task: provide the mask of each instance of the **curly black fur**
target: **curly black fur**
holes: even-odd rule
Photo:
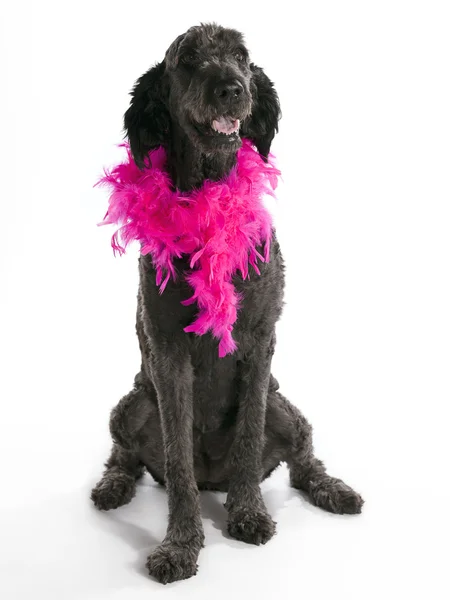
[[[243,299],[234,333],[239,351],[219,360],[216,340],[210,335],[197,336],[184,333],[183,328],[194,319],[195,307],[179,303],[192,294],[182,277],[175,284],[172,280],[161,297],[155,282],[155,272],[150,256],[141,256],[139,263],[140,280],[136,327],[143,361],[132,391],[123,398],[111,413],[110,428],[114,444],[103,477],[91,493],[95,506],[106,511],[131,501],[144,465],[157,481],[166,485],[169,499],[169,522],[166,537],[146,562],[150,573],[164,584],[197,574],[197,558],[204,541],[199,502],[199,489],[227,490],[228,532],[235,538],[253,544],[264,544],[275,534],[275,524],[266,510],[259,485],[283,460],[289,465],[292,486],[308,493],[315,504],[334,513],[359,513],[363,503],[361,497],[343,482],[326,474],[323,463],[313,456],[312,428],[297,408],[279,393],[277,382],[271,373],[271,360],[275,346],[275,324],[281,314],[284,279],[284,266],[279,246],[275,238],[269,262],[260,265],[261,274],[243,282],[237,275],[234,282]],[[263,157],[267,157],[280,117],[279,101],[272,83],[260,68],[250,63],[241,33],[214,25],[203,25],[189,29],[170,46],[163,61],[144,74],[135,85],[130,106],[125,115],[125,127],[135,161],[143,168],[148,150],[164,144],[174,182],[181,190],[192,190],[207,178],[217,180],[226,175],[234,164],[242,135],[251,139]],[[211,121],[225,115],[242,121],[239,135],[228,136],[212,132]],[[183,258],[175,265],[180,273],[189,267]]]

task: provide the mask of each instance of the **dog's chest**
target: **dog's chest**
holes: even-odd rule
[[[191,272],[186,257],[173,262],[177,275],[175,281],[170,279],[162,295],[156,283],[156,273],[149,255],[140,257],[140,292],[145,309],[151,335],[165,337],[178,336],[185,341],[191,340],[192,351],[207,352],[211,351],[210,344],[196,346],[194,340],[201,338],[208,339],[217,347],[217,342],[209,333],[199,336],[195,334],[187,334],[182,330],[196,318],[198,310],[196,303],[186,306],[181,303],[192,296],[192,290],[185,278],[185,273]],[[260,275],[251,268],[247,279],[243,280],[239,273],[233,276],[232,281],[240,297],[240,304],[233,334],[239,345],[237,355],[242,354],[260,329],[272,328],[281,314],[284,283],[284,265],[278,242],[274,236],[271,247],[269,263],[259,262]]]
[[[186,333],[182,330],[196,317],[197,305],[185,306],[180,303],[191,296],[192,291],[183,276],[185,262],[181,259],[177,264],[178,277],[176,281],[170,281],[162,295],[158,291],[155,272],[150,257],[140,257],[140,297],[141,309],[147,341],[146,346],[156,349],[176,345],[189,353],[193,371],[194,425],[199,432],[217,431],[222,428],[228,430],[234,423],[238,404],[240,377],[240,365],[246,354],[252,351],[260,336],[271,334],[281,312],[284,281],[284,267],[278,244],[274,238],[269,264],[259,263],[261,274],[253,272],[245,282],[238,274],[232,280],[241,298],[237,321],[234,327],[233,335],[238,345],[237,351],[222,358],[218,357],[218,341],[209,332],[203,335]]]

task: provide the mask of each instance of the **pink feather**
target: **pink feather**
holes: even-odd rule
[[[205,181],[201,188],[188,193],[173,189],[171,179],[165,170],[166,152],[162,147],[149,153],[151,167],[141,171],[134,163],[128,145],[124,145],[127,151],[127,160],[105,173],[98,183],[111,189],[108,211],[102,224],[120,225],[111,240],[113,251],[122,254],[133,240],[140,241],[142,254],[151,254],[157,276],[156,281],[162,294],[170,278],[175,279],[173,259],[187,254],[191,268],[185,276],[194,293],[191,298],[182,303],[186,305],[196,302],[199,310],[196,319],[184,331],[202,335],[209,330],[219,341],[219,357],[235,352],[237,346],[232,334],[239,306],[239,297],[232,283],[232,276],[239,271],[245,280],[248,276],[249,264],[260,275],[257,260],[269,262],[272,220],[262,201],[264,194],[274,195],[280,173],[273,163],[273,156],[266,163],[248,140],[243,140],[243,144],[237,155],[237,163],[228,176],[219,182]],[[264,244],[264,257],[256,248]]]

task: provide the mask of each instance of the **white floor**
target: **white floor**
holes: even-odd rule
[[[386,481],[370,481],[371,477],[363,473],[352,478],[367,499],[363,515],[348,517],[330,515],[312,506],[287,484],[287,471],[282,467],[263,485],[265,502],[278,524],[278,534],[265,547],[251,547],[224,536],[225,512],[223,494],[202,493],[202,505],[207,543],[200,556],[198,573],[195,578],[164,587],[149,578],[144,567],[147,554],[163,538],[167,513],[165,492],[147,476],[139,485],[137,496],[130,505],[108,513],[98,513],[88,501],[90,487],[96,477],[87,477],[84,486],[63,493],[53,489],[34,494],[32,484],[27,484],[27,465],[17,465],[21,471],[20,488],[11,489],[11,498],[3,498],[0,512],[1,548],[0,560],[2,597],[9,600],[39,598],[48,600],[122,598],[127,600],[152,597],[156,594],[171,598],[181,594],[195,594],[197,598],[259,597],[268,599],[281,597],[292,598],[377,599],[418,598],[448,599],[448,537],[450,533],[448,515],[450,496],[447,478],[441,483],[430,481],[421,473],[409,483],[387,476]],[[28,468],[36,469],[33,459]]]

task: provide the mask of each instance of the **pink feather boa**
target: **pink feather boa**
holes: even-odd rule
[[[239,297],[232,282],[232,276],[239,271],[245,280],[249,275],[249,265],[259,274],[257,259],[268,263],[272,233],[272,220],[262,201],[264,194],[273,195],[280,173],[273,164],[272,157],[266,164],[248,140],[243,140],[243,144],[237,155],[237,164],[226,178],[219,182],[205,181],[201,188],[188,193],[173,189],[171,179],[165,170],[166,152],[162,147],[149,153],[151,167],[142,171],[135,165],[127,145],[127,160],[108,171],[98,183],[106,185],[111,189],[108,211],[102,224],[115,224],[120,226],[111,239],[113,250],[122,254],[129,243],[136,239],[141,245],[141,254],[151,254],[156,273],[156,282],[162,294],[170,278],[177,279],[172,260],[188,254],[191,271],[184,275],[195,293],[182,304],[187,305],[196,302],[199,310],[197,319],[183,330],[201,335],[209,331],[219,340],[219,357],[235,352],[237,346],[232,336],[233,325],[237,318]],[[257,247],[264,244],[264,256],[258,252]]]

